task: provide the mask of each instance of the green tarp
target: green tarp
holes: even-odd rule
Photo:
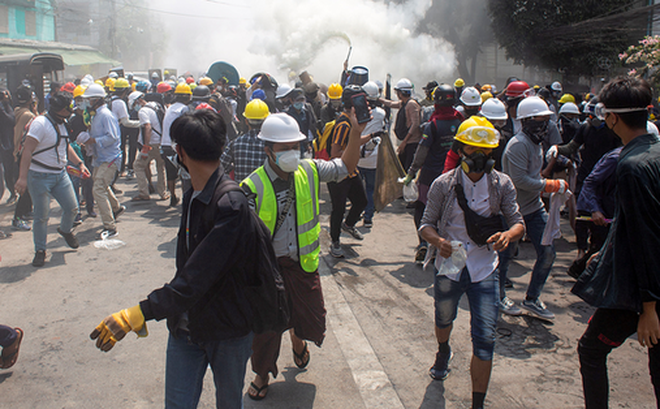
[[[92,49],[86,50],[76,50],[60,48],[40,47],[24,47],[26,46],[19,47],[0,45],[0,55],[9,55],[42,52],[49,52],[59,54],[61,55],[66,65],[71,66],[98,64],[120,65],[120,62],[107,57],[97,50]]]

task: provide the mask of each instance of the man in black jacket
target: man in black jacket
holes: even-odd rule
[[[108,351],[131,330],[142,336],[148,335],[145,320],[166,318],[170,333],[167,351],[166,380],[166,407],[196,408],[202,390],[203,374],[209,364],[214,374],[217,408],[242,408],[242,392],[247,362],[250,356],[253,336],[251,329],[252,313],[244,292],[245,272],[255,269],[256,225],[246,198],[242,192],[231,191],[221,196],[217,203],[212,203],[213,196],[221,181],[228,179],[219,161],[225,141],[226,128],[220,116],[210,110],[200,110],[179,117],[172,125],[171,134],[175,142],[179,161],[190,174],[192,186],[184,195],[182,219],[178,236],[175,277],[171,282],[153,292],[136,306],[121,311],[106,318],[91,335],[101,350]],[[207,226],[205,214],[213,206],[213,226]]]
[[[606,85],[600,93],[599,98],[603,105],[595,114],[620,138],[623,144],[616,170],[616,203],[614,219],[606,242],[601,250],[599,259],[592,258],[594,264],[583,273],[572,291],[597,309],[578,345],[586,408],[608,408],[607,355],[636,332],[639,344],[648,348],[650,374],[659,408],[660,404],[660,325],[658,310],[660,297],[660,273],[657,267],[660,263],[660,225],[657,218],[660,213],[660,147],[660,141],[646,130],[647,114],[644,108],[652,102],[652,92],[646,81],[630,77],[618,77]]]

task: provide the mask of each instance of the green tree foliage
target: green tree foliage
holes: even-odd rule
[[[646,27],[644,13],[629,13],[638,2],[617,0],[488,0],[488,11],[492,20],[492,28],[499,43],[506,51],[506,55],[517,63],[542,68],[554,69],[567,75],[597,75],[609,70],[613,63],[617,63],[617,54],[630,43],[630,38],[640,38]]]
[[[419,25],[419,30],[437,37],[443,38],[454,45],[459,75],[468,83],[473,83],[475,79],[476,63],[477,56],[483,45],[492,42],[492,32],[490,28],[490,21],[484,0],[463,0],[459,1],[433,0],[432,6],[428,10],[424,18]]]

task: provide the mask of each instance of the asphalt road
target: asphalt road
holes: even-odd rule
[[[2,308],[0,323],[23,328],[26,334],[16,366],[0,372],[0,408],[163,408],[165,353],[167,333],[165,322],[149,322],[149,337],[140,340],[130,334],[109,353],[99,352],[87,335],[107,315],[136,304],[153,289],[170,280],[174,273],[174,251],[181,207],[167,208],[168,202],[153,201],[139,204],[127,203],[128,210],[120,219],[118,229],[125,246],[114,250],[95,249],[94,242],[101,229],[100,219],[88,219],[76,230],[82,246],[77,250],[70,249],[56,232],[60,211],[53,201],[46,267],[36,269],[30,265],[33,255],[32,234],[14,231],[11,238],[0,240],[0,297]],[[324,203],[321,274],[328,316],[328,331],[322,348],[311,347],[311,363],[305,371],[294,367],[289,338],[285,335],[280,360],[281,375],[271,383],[268,398],[258,403],[245,398],[245,408],[305,408],[328,409],[361,408],[471,408],[469,313],[466,300],[462,299],[450,343],[455,353],[450,377],[444,382],[432,381],[427,374],[437,348],[433,331],[432,273],[412,264],[416,238],[411,214],[399,200],[375,216],[373,229],[359,228],[365,235],[364,242],[341,236],[348,257],[339,261],[327,255],[329,203]],[[528,317],[502,317],[499,322],[492,378],[486,402],[490,408],[583,408],[583,404],[576,345],[593,310],[570,293],[573,281],[564,272],[575,254],[573,234],[564,222],[564,238],[557,240],[558,258],[541,298],[558,317],[553,325]],[[656,405],[648,374],[646,352],[632,338],[610,355],[610,408],[652,408]],[[508,293],[515,301],[522,301],[533,259],[532,245],[525,242],[509,273],[516,287]],[[212,378],[208,371],[199,408],[215,408]],[[7,193],[0,204],[0,229],[9,232],[14,205],[5,205]],[[126,192],[119,197],[124,204],[136,192],[134,181],[122,181],[117,185]],[[252,379],[249,363],[246,384]]]

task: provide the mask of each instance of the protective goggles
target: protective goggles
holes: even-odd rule
[[[607,114],[610,113],[627,113],[636,112],[647,111],[646,107],[621,108],[606,108],[602,102],[595,105],[594,111],[594,116],[604,121]]]
[[[496,148],[499,144],[500,135],[498,131],[492,128],[481,126],[473,126],[456,135],[454,139],[465,144],[478,147],[487,148]]]

